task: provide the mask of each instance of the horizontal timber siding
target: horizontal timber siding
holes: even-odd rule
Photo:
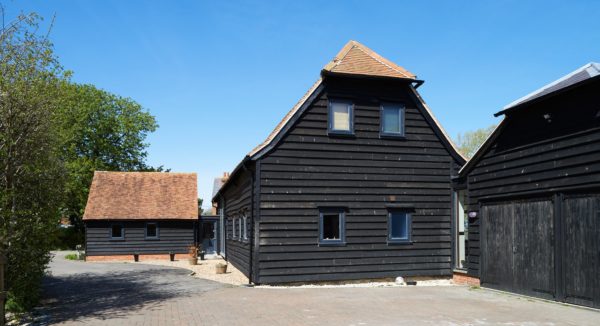
[[[408,85],[398,82],[328,78],[324,91],[307,109],[273,150],[260,159],[260,209],[258,269],[260,283],[305,282],[423,275],[428,276],[451,275],[451,198],[450,175],[455,163],[447,150],[409,93]],[[318,218],[320,205],[346,207],[346,246],[319,246]],[[387,211],[386,204],[411,204],[415,209],[413,216],[412,244],[387,245]],[[334,137],[327,134],[327,106],[329,97],[351,99],[354,104],[355,137]],[[380,102],[400,102],[406,105],[405,139],[380,138]]]
[[[194,244],[194,227],[195,221],[169,221],[161,220],[149,221],[114,221],[114,223],[121,223],[124,228],[124,240],[112,240],[110,236],[112,221],[86,221],[86,254],[91,256],[96,255],[121,255],[138,253],[141,254],[154,254],[185,253],[189,250],[187,247]],[[159,239],[145,239],[145,228],[146,222],[154,222],[158,223],[159,233]]]
[[[600,101],[600,80],[522,109],[506,116],[505,127],[501,129],[491,145],[471,169],[467,176],[469,203],[471,208],[476,211],[482,202],[488,201],[514,199],[531,195],[550,194],[584,188],[597,188],[600,184],[600,109],[598,105]],[[479,263],[480,259],[479,232],[480,221],[478,217],[470,220],[469,237],[475,237],[470,243],[468,264],[469,274],[479,276]],[[550,120],[546,119],[544,115],[550,116]]]
[[[252,214],[251,210],[252,192],[252,179],[249,172],[244,171],[235,177],[232,181],[232,185],[223,191],[222,195],[224,199],[224,210],[226,221],[226,252],[227,260],[245,275],[249,278],[250,274],[251,247],[250,242],[252,229]],[[241,218],[244,214],[247,218],[247,228],[248,240],[240,239],[239,229],[236,239],[233,238],[233,218]]]

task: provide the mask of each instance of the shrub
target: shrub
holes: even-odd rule
[[[66,256],[65,254],[65,259],[70,260],[78,260],[78,255],[76,254],[67,254]]]

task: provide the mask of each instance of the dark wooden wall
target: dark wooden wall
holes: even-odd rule
[[[250,278],[251,245],[252,223],[252,197],[252,179],[250,171],[242,171],[241,173],[232,177],[227,187],[222,194],[224,198],[224,212],[226,219],[226,258],[231,263],[245,275]],[[234,239],[232,238],[233,227],[232,222],[234,217],[242,218],[242,212],[247,215],[248,241]]]
[[[194,244],[195,221],[185,221],[181,220],[173,221],[157,220],[159,221],[113,221],[117,223],[122,223],[124,227],[124,240],[113,240],[110,238],[111,226],[111,221],[86,221],[86,255],[117,255],[138,253],[141,254],[154,254],[185,253],[189,250],[187,247]],[[157,222],[159,227],[159,239],[145,239],[145,228],[146,222]]]
[[[537,194],[549,194],[584,188],[592,189],[600,187],[600,80],[577,88],[547,100],[507,115],[504,127],[489,149],[467,174],[470,209],[476,211],[482,202],[504,198],[513,198],[521,196],[533,196]],[[470,242],[468,270],[470,275],[479,276],[479,261],[480,249],[479,234],[480,218],[470,219],[470,234],[475,238]],[[549,115],[549,121],[543,115]]]
[[[451,275],[451,197],[450,174],[456,171],[456,163],[417,105],[405,83],[392,81],[328,78],[324,91],[308,109],[277,147],[260,160],[260,211],[258,259],[258,283],[317,281],[421,275]],[[334,205],[346,207],[346,245],[341,247],[323,247],[318,245],[318,205]],[[355,138],[331,137],[327,135],[327,105],[330,97],[352,100],[355,106]],[[413,244],[387,245],[387,208],[388,203],[413,204]],[[382,101],[400,102],[406,104],[406,139],[382,139],[379,134],[380,118],[380,105]]]

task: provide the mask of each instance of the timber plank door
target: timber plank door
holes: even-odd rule
[[[536,200],[517,201],[489,204],[484,204],[481,211],[484,234],[482,258],[481,281],[483,285],[498,289],[540,297],[554,299],[555,294],[554,263],[554,225],[553,202],[548,199],[534,199]]]
[[[570,303],[600,308],[600,195],[576,195],[566,197],[563,203],[563,235],[564,239],[563,254],[563,275],[565,301]]]

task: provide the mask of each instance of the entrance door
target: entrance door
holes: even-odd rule
[[[207,255],[208,254],[216,254],[216,229],[217,221],[206,221],[202,223],[202,239],[203,247]]]
[[[482,243],[482,261],[481,280],[482,284],[494,288],[546,298],[554,299],[554,228],[553,204],[551,200],[539,199],[540,200],[518,201],[484,205],[481,210],[484,236]]]
[[[469,255],[468,250],[468,220],[467,215],[468,207],[466,203],[466,190],[459,190],[455,192],[455,229],[454,233],[455,241],[455,268],[464,270],[467,268],[466,263],[466,259]]]

